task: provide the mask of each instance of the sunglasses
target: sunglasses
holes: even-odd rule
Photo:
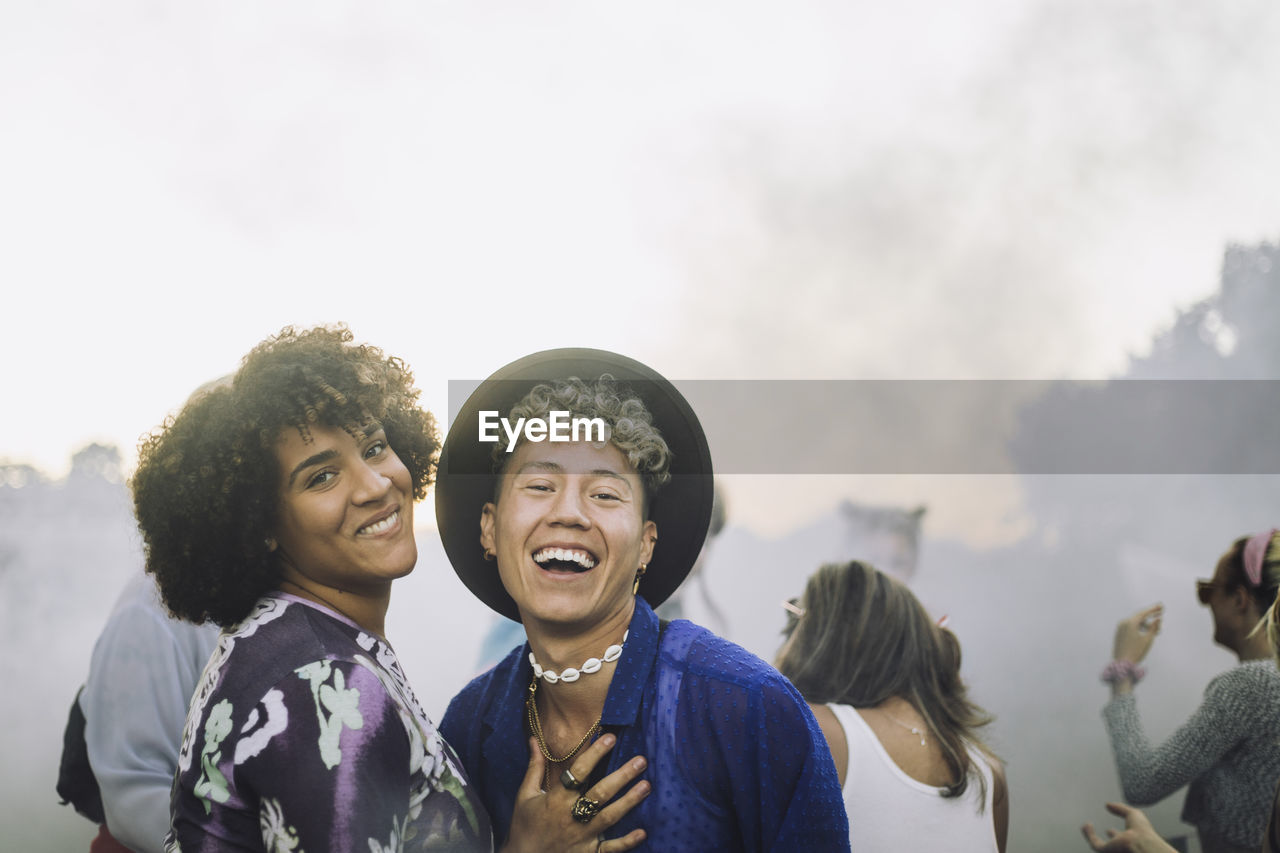
[[[1234,585],[1217,582],[1212,580],[1198,579],[1196,582],[1197,598],[1202,605],[1207,605],[1210,603],[1214,590],[1220,588],[1226,590],[1234,589]]]
[[[799,598],[794,597],[781,602],[781,606],[787,611],[787,625],[783,632],[789,633],[792,630],[799,619],[805,615],[806,609],[799,606],[800,602]],[[939,628],[946,628],[949,622],[949,615],[945,614],[935,621]],[[1212,583],[1210,582],[1199,582],[1202,583]]]

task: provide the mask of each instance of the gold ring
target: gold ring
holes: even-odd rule
[[[579,790],[584,786],[583,782],[575,777],[569,768],[565,768],[562,772],[561,776],[561,780],[563,787],[569,790]]]
[[[600,803],[589,798],[584,794],[577,799],[574,805],[571,813],[574,820],[580,823],[585,824],[589,823],[596,815],[600,810]]]

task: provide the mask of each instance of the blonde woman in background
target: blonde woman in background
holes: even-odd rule
[[[776,667],[793,682],[810,705],[831,748],[848,813],[853,850],[943,849],[960,853],[1005,850],[1008,825],[1008,796],[1003,764],[976,734],[992,718],[969,700],[960,673],[961,650],[955,634],[935,623],[907,586],[863,563],[825,564],[809,578],[803,597],[787,604],[793,615]]]

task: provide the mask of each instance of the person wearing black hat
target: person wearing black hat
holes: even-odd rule
[[[709,449],[696,415],[674,387],[651,369],[630,359],[599,350],[567,349],[536,353],[499,370],[470,396],[449,432],[438,469],[437,516],[444,547],[459,577],[478,598],[501,614],[523,622],[529,641],[465,687],[451,703],[440,726],[491,813],[496,838],[506,837],[513,807],[531,794],[525,770],[542,755],[542,790],[578,792],[571,816],[588,825],[608,799],[595,778],[630,761],[648,763],[645,775],[626,795],[648,794],[607,833],[628,840],[641,830],[654,850],[848,850],[848,827],[833,761],[811,713],[796,690],[776,670],[743,649],[686,620],[661,624],[654,611],[686,577],[703,544],[712,511],[712,469]],[[585,778],[574,772],[574,759],[596,738],[617,742],[605,766]]]
[[[253,349],[231,381],[196,397],[143,443],[131,486],[149,572],[156,580],[165,607],[177,617],[224,627],[192,698],[177,762],[165,850],[493,851],[491,824],[478,794],[415,696],[384,633],[393,582],[414,570],[418,554],[413,528],[413,508],[433,479],[439,445],[433,417],[419,406],[411,374],[404,363],[373,346],[355,344],[346,327],[288,328]],[[573,796],[562,790],[556,798],[527,799],[510,819],[518,828],[503,852],[592,850],[608,853],[631,849],[622,839],[601,849],[597,832],[571,820]],[[578,757],[573,769],[585,776],[610,745],[598,742]],[[610,794],[629,783],[639,770],[629,765],[599,783]],[[638,799],[629,791],[598,817],[601,827]]]

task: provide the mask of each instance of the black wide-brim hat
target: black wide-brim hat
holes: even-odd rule
[[[502,418],[537,384],[576,377],[590,384],[606,374],[630,389],[648,408],[655,426],[671,450],[670,480],[659,489],[649,505],[648,517],[657,525],[658,539],[639,591],[654,608],[667,599],[688,575],[703,546],[713,512],[713,471],[709,447],[697,416],[680,392],[660,374],[638,361],[608,351],[580,348],[563,348],[530,354],[496,371],[475,390],[461,408],[446,437],[437,471],[436,520],[445,551],[457,575],[475,596],[501,615],[520,622],[519,610],[503,585],[495,562],[486,560],[479,542],[482,507],[494,498],[497,475],[493,473],[493,443],[479,441],[479,412],[496,410]]]

